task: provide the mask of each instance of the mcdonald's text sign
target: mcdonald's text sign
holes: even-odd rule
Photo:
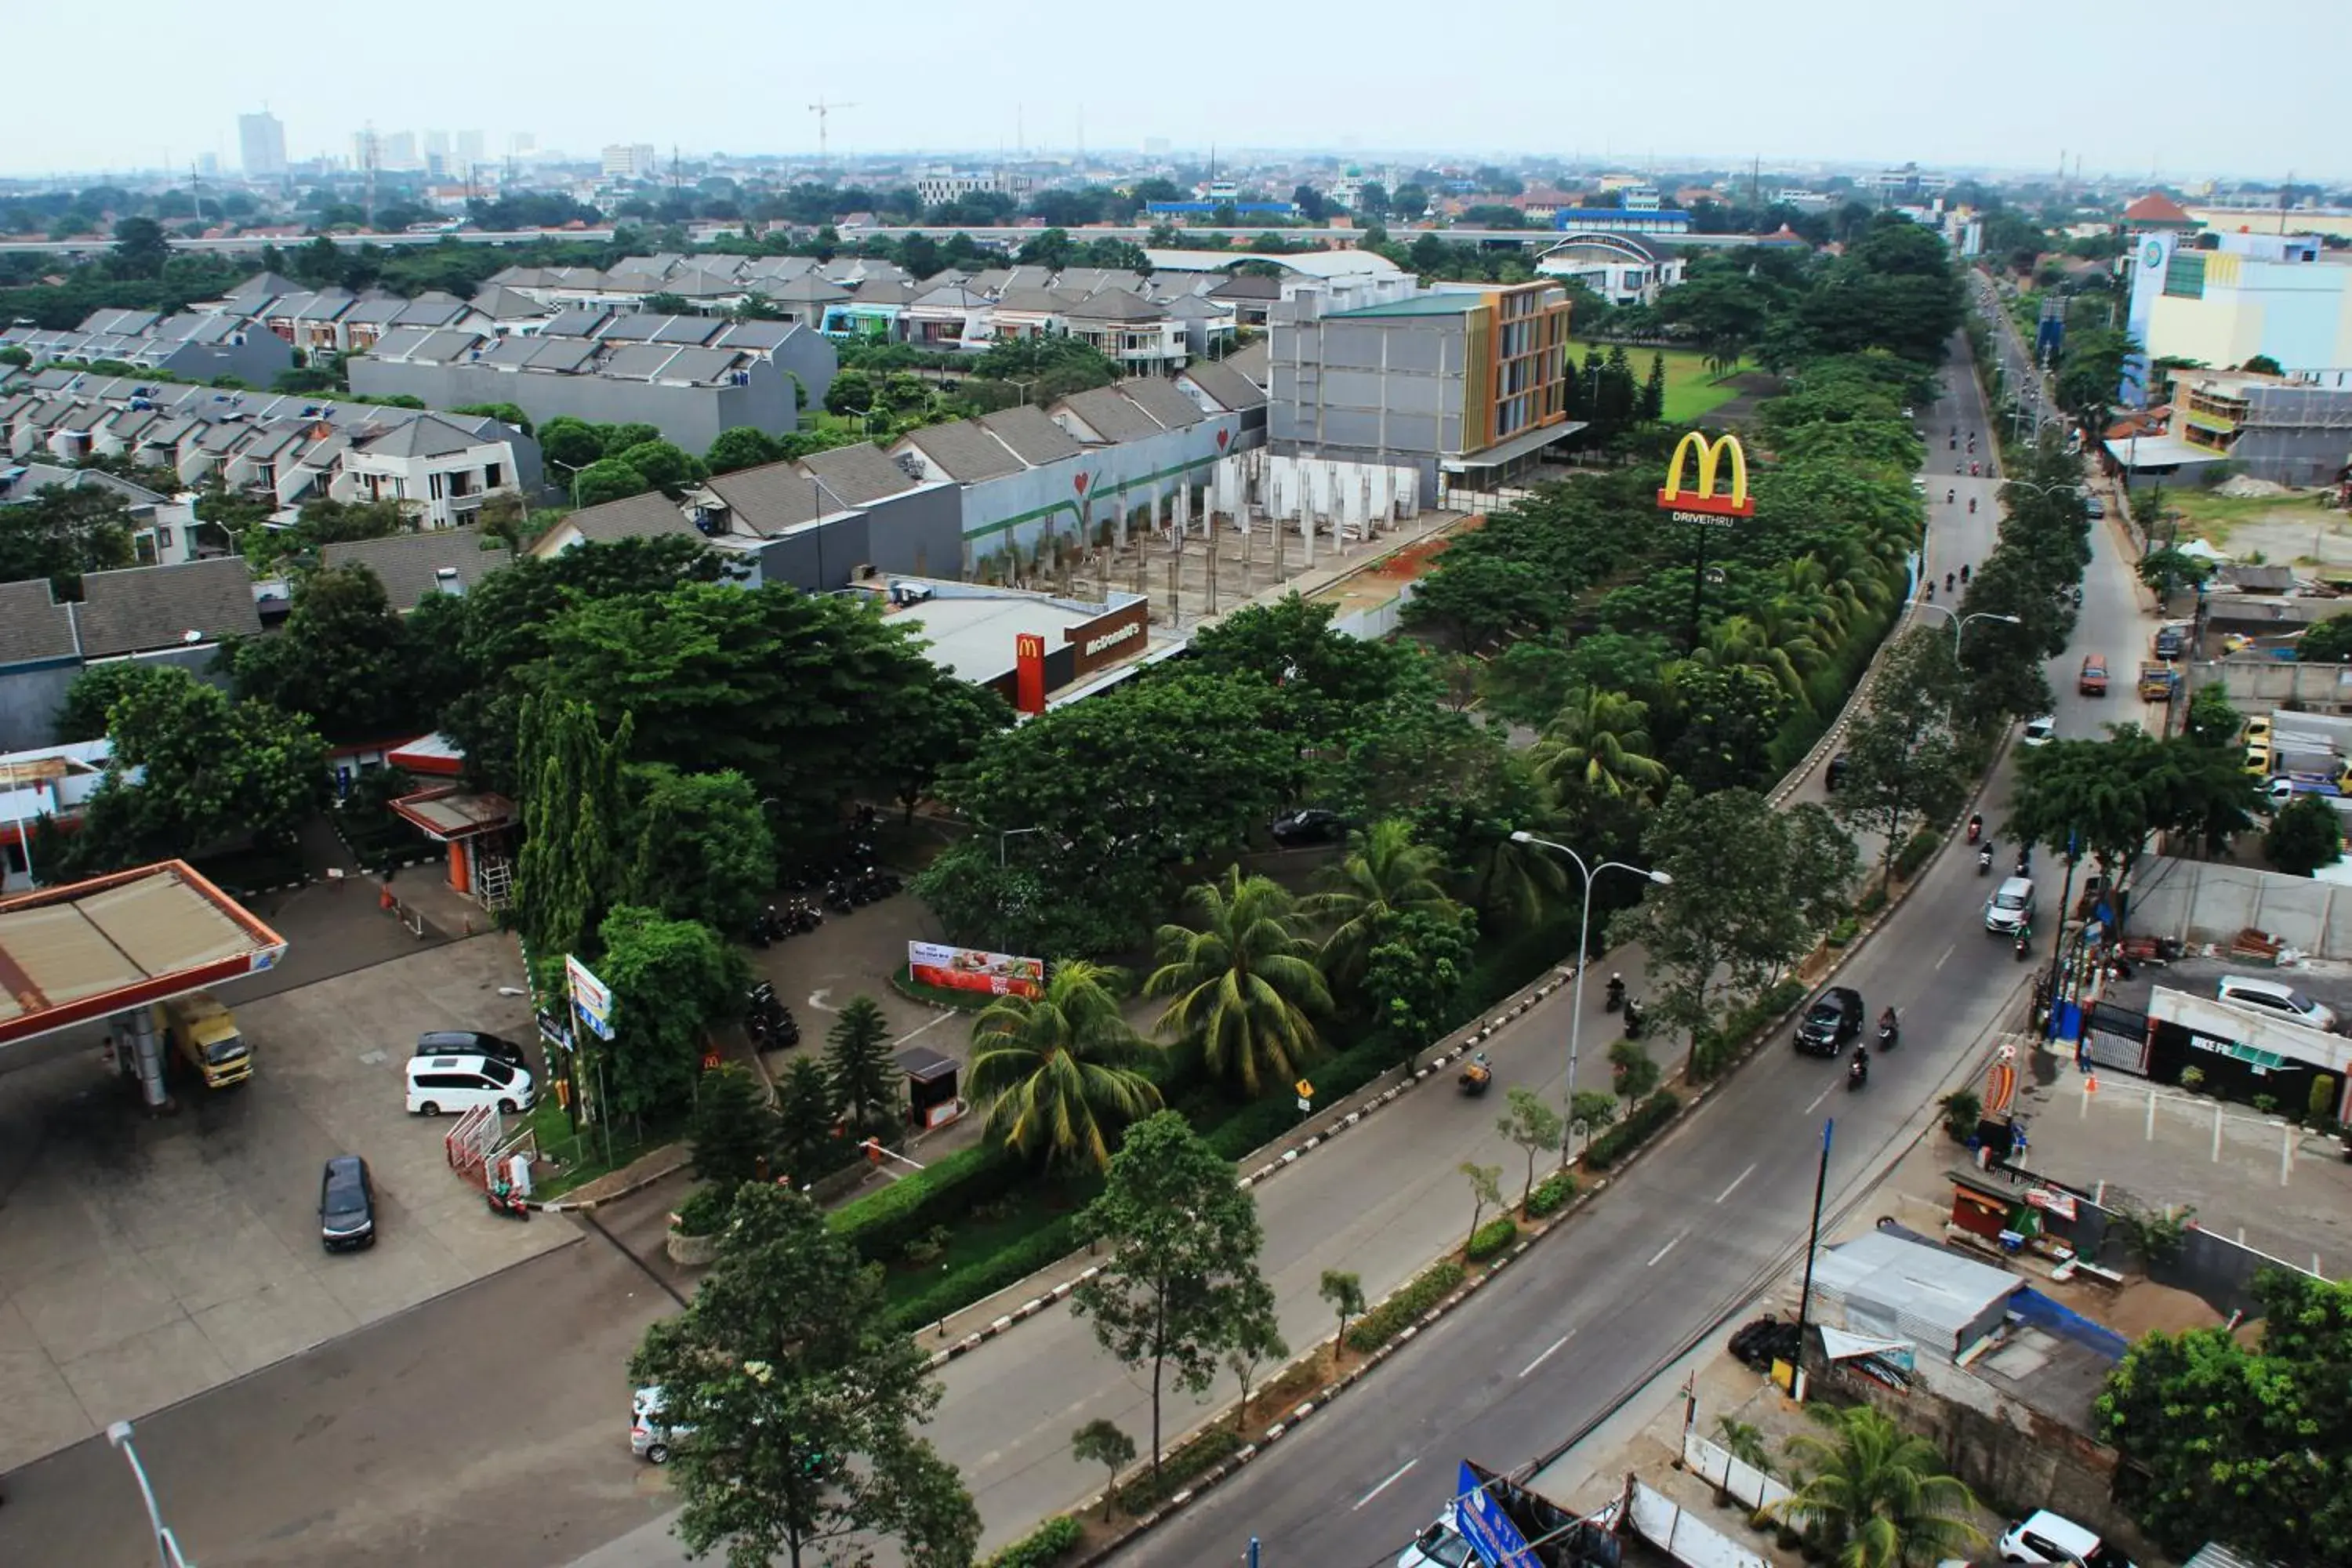
[[[1657,504],[1677,521],[1716,525],[1723,520],[1752,517],[1755,508],[1748,489],[1744,450],[1737,437],[1727,434],[1711,441],[1696,431],[1685,434],[1674,450],[1664,488],[1657,492]],[[1696,459],[1696,484],[1685,487],[1686,465]],[[1717,480],[1727,466],[1728,490],[1717,493]]]

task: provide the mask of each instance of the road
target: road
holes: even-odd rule
[[[1876,1063],[1867,1090],[1847,1095],[1836,1064],[1769,1051],[1629,1174],[1565,1237],[1546,1243],[1384,1369],[1359,1408],[1305,1426],[1239,1476],[1119,1556],[1122,1563],[1237,1563],[1254,1535],[1267,1567],[1370,1568],[1389,1563],[1446,1500],[1461,1458],[1508,1468],[1552,1451],[1631,1394],[1797,1257],[1806,1229],[1823,1118],[1838,1118],[1829,1173],[1833,1194],[1860,1200],[1907,1139],[1905,1124],[1973,1068],[1990,1034],[2012,1018],[2031,968],[1982,931],[1978,910],[1986,889],[1971,855],[1944,855],[1923,883],[1839,976],[1862,990],[1870,1012],[1892,1003],[1905,1017],[1904,1045]],[[2128,707],[2076,696],[2070,676],[2082,651],[2106,651],[2113,661],[2144,636],[2130,570],[2107,530],[2097,534],[2077,645],[2052,665],[2061,733],[2082,734]],[[1931,525],[1931,560],[1939,576],[1956,542],[1964,558],[1981,559],[1986,542],[1947,511]],[[1541,1010],[1498,1038],[1496,1057],[1515,1064],[1558,1037]],[[1931,429],[1982,418],[1973,384],[1964,384]],[[1987,788],[1987,817],[1999,824],[2011,770],[2004,764]],[[1954,479],[1963,519],[1967,493],[1995,481]]]

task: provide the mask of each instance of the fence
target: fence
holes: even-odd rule
[[[1751,1511],[1779,1501],[1791,1495],[1789,1488],[1761,1469],[1734,1457],[1727,1450],[1692,1431],[1684,1436],[1684,1460],[1686,1470],[1747,1506]]]

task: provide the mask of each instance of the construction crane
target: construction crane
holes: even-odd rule
[[[817,117],[819,121],[819,165],[821,171],[825,167],[828,160],[827,146],[828,117],[831,111],[858,107],[856,103],[830,102],[821,99],[808,107]]]

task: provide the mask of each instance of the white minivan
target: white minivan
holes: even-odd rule
[[[2224,1003],[2324,1030],[2333,1030],[2338,1021],[2334,1010],[2312,999],[2297,988],[2276,979],[2234,974],[2221,976],[2217,986],[2217,997]]]
[[[530,1108],[535,1100],[535,1084],[530,1071],[480,1054],[412,1057],[406,1067],[406,1109],[412,1113],[428,1116],[488,1106],[509,1115]]]

